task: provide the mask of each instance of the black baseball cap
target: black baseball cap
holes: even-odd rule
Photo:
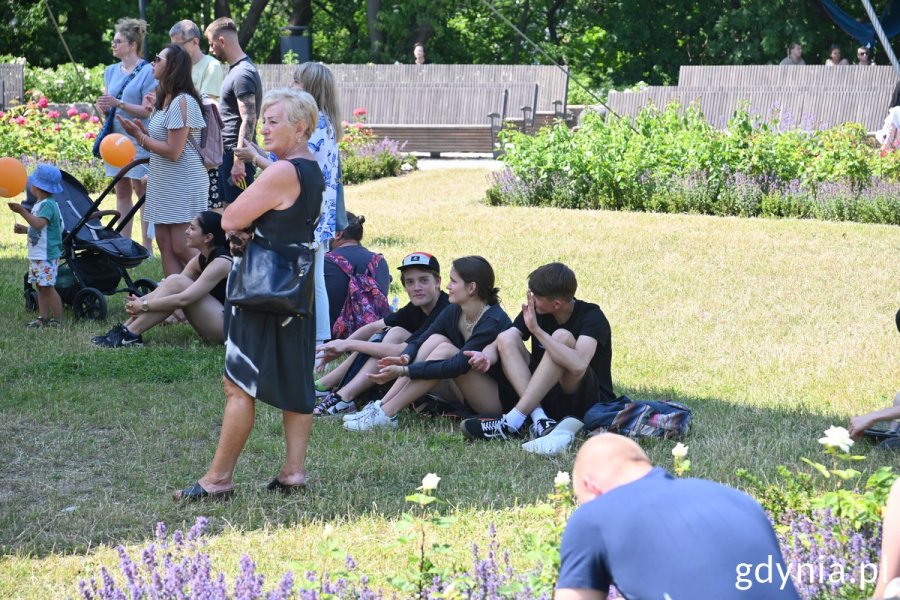
[[[440,276],[440,266],[437,258],[430,254],[422,252],[416,252],[406,256],[402,261],[401,265],[396,268],[402,272],[404,269],[413,267],[430,270]]]

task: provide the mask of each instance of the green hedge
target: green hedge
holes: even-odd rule
[[[737,111],[723,131],[709,125],[700,110],[672,105],[661,111],[650,106],[630,124],[629,120],[587,112],[580,128],[572,131],[560,122],[531,137],[514,131],[504,131],[506,170],[498,174],[487,194],[488,203],[663,212],[687,212],[720,215],[810,218],[900,224],[900,156],[895,152],[883,153],[871,145],[862,126],[851,122],[834,128],[811,131],[788,127],[776,117],[766,122],[744,110]]]

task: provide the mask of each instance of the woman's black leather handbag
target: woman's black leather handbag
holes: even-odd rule
[[[265,238],[254,236],[248,243],[243,256],[229,276],[227,286],[227,298],[230,303],[243,309],[296,317],[312,317],[313,313],[315,289],[314,275],[315,251],[302,244],[280,245],[276,248]]]

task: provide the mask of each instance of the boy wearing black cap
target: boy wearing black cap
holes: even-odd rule
[[[61,182],[61,173],[57,167],[40,162],[27,180],[31,193],[38,199],[31,211],[16,202],[8,202],[9,209],[22,216],[27,222],[28,226],[16,223],[13,232],[28,235],[28,255],[29,262],[28,283],[36,285],[38,290],[37,298],[39,317],[26,325],[31,329],[46,326],[59,326],[62,315],[62,301],[55,288],[58,271],[58,263],[62,253],[62,221],[59,208],[51,195],[64,191]]]
[[[423,333],[450,301],[447,294],[441,290],[440,266],[436,257],[423,252],[417,252],[406,256],[399,267],[403,286],[409,296],[409,303],[397,311],[359,329],[346,339],[330,341],[316,349],[324,354],[324,362],[332,360],[347,352],[353,353],[344,363],[317,382],[317,391],[336,389],[326,394],[313,412],[318,415],[335,415],[356,412],[356,399],[364,392],[375,385],[366,375],[377,370],[377,359],[395,355],[405,348],[408,341]]]

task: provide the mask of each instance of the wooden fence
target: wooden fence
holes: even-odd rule
[[[808,128],[835,125],[846,122],[860,122],[869,130],[880,128],[886,115],[891,94],[899,79],[891,66],[860,67],[856,66],[829,67],[823,66],[685,66],[680,69],[678,86],[652,86],[638,92],[611,92],[607,103],[617,114],[633,116],[650,103],[662,108],[677,99],[683,106],[698,103],[709,123],[721,128],[742,104],[749,104],[751,113],[767,117],[777,114],[783,121]]]

